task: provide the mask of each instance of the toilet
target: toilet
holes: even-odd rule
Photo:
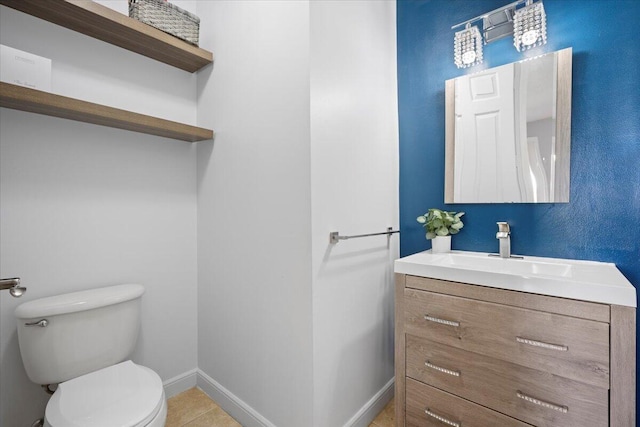
[[[136,344],[140,323],[140,301],[145,289],[140,284],[123,284],[43,298],[24,303],[16,308],[18,338],[23,364],[30,380],[41,385],[59,385],[46,406],[44,427],[164,427],[167,411],[166,399],[161,379],[153,370],[128,360]]]

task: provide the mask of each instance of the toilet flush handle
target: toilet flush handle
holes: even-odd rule
[[[47,327],[49,323],[50,322],[46,319],[41,319],[41,320],[34,322],[29,323],[25,323],[25,326],[32,326]]]

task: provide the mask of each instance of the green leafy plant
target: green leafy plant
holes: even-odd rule
[[[427,232],[425,237],[428,239],[432,239],[438,236],[444,236],[457,234],[464,225],[460,218],[464,215],[464,212],[449,212],[434,208],[428,210],[425,214],[417,217],[417,221],[424,226]]]

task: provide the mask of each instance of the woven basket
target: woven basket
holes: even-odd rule
[[[174,5],[164,0],[129,0],[129,16],[135,19],[188,42],[194,45],[198,46],[199,40],[199,26],[200,20],[197,16]]]

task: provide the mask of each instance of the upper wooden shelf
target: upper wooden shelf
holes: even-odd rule
[[[189,72],[194,72],[213,62],[213,53],[190,44],[150,26],[90,0],[0,0],[1,4],[59,25],[162,62]]]
[[[32,89],[3,82],[0,82],[0,107],[4,107],[100,125],[191,142],[213,139],[213,130],[193,126],[137,113]]]

